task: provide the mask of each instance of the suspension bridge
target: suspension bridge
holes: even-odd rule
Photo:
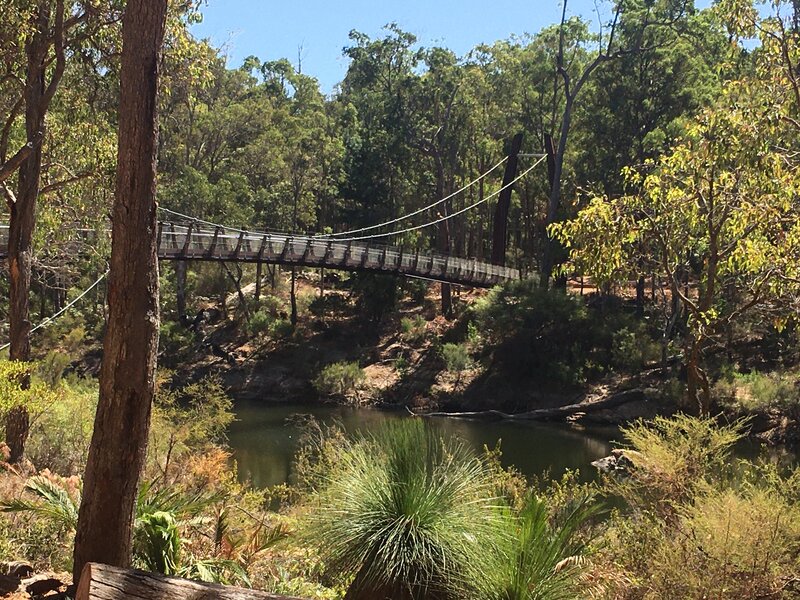
[[[381,272],[471,287],[490,287],[521,278],[520,270],[505,266],[505,247],[507,235],[507,223],[512,186],[530,172],[546,158],[541,154],[520,155],[521,134],[512,141],[512,152],[487,171],[447,196],[419,209],[388,221],[360,228],[325,234],[302,234],[273,231],[253,231],[224,225],[162,207],[158,208],[167,218],[158,222],[157,253],[160,260],[262,263],[353,271]],[[497,197],[491,262],[418,248],[408,248],[384,244],[385,239],[436,226],[468,212]],[[435,209],[484,179],[505,163],[506,167],[501,188],[457,211],[437,210],[446,214],[427,222],[397,229],[398,224],[421,214],[436,214]],[[0,259],[8,258],[9,225],[0,224]],[[111,235],[110,229],[102,230],[76,230],[75,235],[84,239]],[[538,158],[533,164],[517,176],[517,159],[524,156]],[[86,290],[66,308],[84,296],[90,290]],[[92,286],[96,286],[106,275],[102,275]]]

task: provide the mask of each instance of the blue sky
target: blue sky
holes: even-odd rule
[[[231,67],[238,67],[246,56],[254,55],[266,61],[286,57],[296,66],[300,47],[303,72],[317,78],[326,93],[345,76],[347,62],[340,51],[349,43],[348,34],[353,28],[378,38],[385,23],[396,22],[404,30],[415,34],[422,46],[443,45],[461,56],[477,45],[507,38],[513,34],[534,33],[546,25],[559,22],[561,8],[558,0],[406,0],[402,1],[360,0],[294,0],[208,0],[208,5],[203,8],[204,20],[192,30],[199,37],[210,38],[214,45],[224,49]],[[569,0],[568,12],[596,21],[594,0]],[[699,0],[697,6],[707,6],[709,1]]]

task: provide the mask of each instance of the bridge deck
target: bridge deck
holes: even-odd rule
[[[158,257],[165,260],[192,260],[271,263],[356,271],[368,271],[394,273],[475,287],[487,287],[520,278],[518,270],[469,259],[454,257],[430,251],[408,250],[400,247],[371,245],[362,241],[340,241],[308,236],[270,233],[244,233],[221,228],[214,229],[200,226],[194,223],[182,224],[160,221],[158,236]],[[7,256],[8,226],[0,226],[0,258]]]

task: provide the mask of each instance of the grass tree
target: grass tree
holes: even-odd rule
[[[349,580],[346,598],[352,600],[387,598],[406,600],[421,598],[449,599],[477,597],[481,586],[486,582],[484,567],[492,549],[500,547],[497,540],[501,516],[488,465],[457,442],[443,440],[429,431],[421,421],[410,420],[391,425],[372,438],[363,438],[347,444],[318,494],[309,526],[309,536],[320,548],[329,571]]]
[[[547,600],[579,597],[576,581],[585,547],[576,533],[595,510],[587,500],[579,500],[555,519],[544,499],[531,493],[520,513],[512,509],[501,495],[497,469],[454,439],[443,440],[421,420],[412,419],[392,424],[373,437],[339,442],[312,503],[307,536],[320,550],[328,571],[347,583],[346,600],[386,599],[399,600],[435,599]]]

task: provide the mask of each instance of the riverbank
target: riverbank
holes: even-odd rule
[[[230,394],[240,400],[280,404],[306,402],[352,406],[387,406],[428,414],[484,419],[533,420],[589,425],[617,425],[685,410],[680,369],[675,361],[667,368],[656,367],[659,350],[648,329],[648,317],[635,316],[635,307],[624,299],[598,300],[573,294],[562,297],[534,292],[510,299],[497,292],[461,290],[455,295],[455,319],[444,319],[439,313],[437,285],[401,289],[392,307],[379,319],[367,319],[352,288],[346,282],[322,288],[314,273],[305,272],[297,280],[299,319],[294,331],[284,320],[289,302],[285,283],[255,302],[253,285],[227,297],[224,310],[216,303],[200,300],[194,317],[172,325],[163,342],[162,363],[176,371],[180,381],[195,381],[211,373],[221,377]],[[743,409],[739,402],[719,403],[715,411],[725,419],[750,418],[752,435],[770,444],[796,444],[800,438],[797,415],[768,404]],[[353,385],[337,385],[335,393],[315,387],[315,383],[330,365],[349,365],[359,376]],[[731,397],[749,390],[731,385],[721,391]],[[247,315],[240,308],[241,297],[248,299]],[[559,342],[564,339],[572,340],[570,348]]]

